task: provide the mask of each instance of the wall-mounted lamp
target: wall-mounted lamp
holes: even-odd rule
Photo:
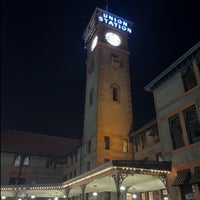
[[[132,195],[133,200],[134,199],[138,197],[137,196],[134,192]]]
[[[125,186],[121,186],[120,189],[121,190],[123,191],[127,188]]]
[[[97,192],[93,192],[93,196],[97,196],[99,194]]]
[[[92,195],[95,196],[99,195],[98,194],[97,191],[96,187],[97,189],[97,185],[94,185],[94,189],[95,187],[94,191],[95,190]]]

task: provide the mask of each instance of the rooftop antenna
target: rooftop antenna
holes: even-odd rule
[[[106,5],[105,10],[108,11],[108,0],[106,0]]]

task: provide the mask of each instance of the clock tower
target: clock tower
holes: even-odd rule
[[[84,116],[83,141],[83,151],[82,155],[83,167],[82,172],[84,172],[99,166],[110,160],[128,160],[132,159],[132,154],[128,136],[132,123],[132,105],[130,79],[129,64],[128,35],[132,33],[132,23],[129,21],[99,8],[96,8],[83,34],[83,38],[87,47],[86,71],[87,69],[86,81],[85,106]]]

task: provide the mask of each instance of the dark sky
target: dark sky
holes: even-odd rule
[[[82,38],[82,34],[96,7],[105,9],[106,0],[76,0],[3,0],[1,2],[1,130],[12,129],[79,139],[82,138],[85,85],[86,74],[85,69],[86,52]],[[200,37],[200,19],[198,1],[190,0],[117,0],[108,0],[108,11],[131,21],[134,23],[133,30],[129,40],[131,80],[132,88],[133,110],[135,129],[152,119],[155,115],[153,97],[151,93],[146,92],[143,88],[172,63],[199,41]]]

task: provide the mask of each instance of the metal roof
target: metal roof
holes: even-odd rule
[[[35,133],[26,132],[13,130],[7,130],[9,131],[1,132],[1,152],[14,153],[29,154],[43,156],[52,156],[63,157],[65,156],[74,150],[79,146],[80,146],[80,141],[75,139],[71,139],[62,137],[51,136],[47,135],[43,135]]]

